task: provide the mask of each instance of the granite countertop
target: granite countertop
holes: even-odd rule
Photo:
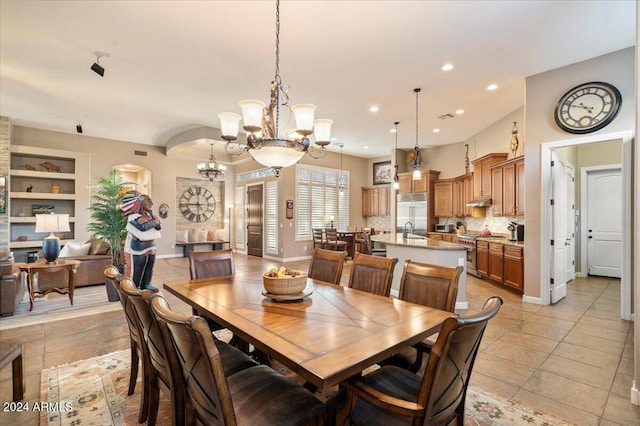
[[[456,243],[452,243],[434,239],[411,234],[409,234],[409,238],[403,240],[402,233],[394,234],[390,233],[388,234],[380,234],[371,236],[371,240],[377,242],[387,244],[409,247],[421,248],[423,249],[446,250],[466,250],[466,246]]]

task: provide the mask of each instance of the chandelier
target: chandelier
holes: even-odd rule
[[[422,90],[419,88],[415,88],[414,91],[416,94],[416,138],[413,155],[413,159],[411,163],[413,169],[412,180],[421,180],[421,170],[420,170],[422,159],[421,152],[418,143],[418,121],[419,117],[418,112],[418,102],[419,92]]]
[[[214,149],[213,144],[209,144],[211,145],[211,153],[207,162],[199,163],[197,166],[199,174],[203,177],[212,181],[217,178],[225,176],[226,166],[221,164],[218,164],[214,157],[213,150]]]
[[[343,176],[343,161],[342,163],[343,157],[343,148],[344,144],[340,142],[338,145],[340,148],[340,175],[338,180],[339,192],[340,196],[344,193],[346,185],[345,184],[345,179]]]
[[[243,100],[239,102],[243,116],[230,112],[219,113],[222,138],[226,141],[225,150],[229,155],[240,155],[247,151],[255,161],[263,165],[274,169],[275,176],[279,176],[280,169],[297,163],[306,153],[316,159],[326,156],[326,147],[330,142],[330,134],[333,121],[328,119],[314,119],[316,106],[311,104],[300,104],[289,107],[288,86],[282,83],[279,68],[280,1],[276,0],[276,49],[275,76],[271,84],[269,106],[259,100]],[[288,118],[293,114],[295,118],[295,129],[289,129],[280,107],[289,109]],[[238,138],[239,123],[242,118],[243,128],[247,133],[246,143],[235,142]],[[311,145],[309,137],[313,134],[315,138],[315,145]]]

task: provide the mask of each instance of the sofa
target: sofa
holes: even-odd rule
[[[70,242],[66,243],[68,250],[62,249],[59,259],[70,259],[82,261],[76,270],[76,288],[86,286],[100,284],[105,284],[104,269],[112,263],[110,244],[104,240],[92,239],[87,242],[82,244]],[[58,274],[40,274],[38,279],[39,285],[43,288],[56,287],[58,283],[63,283],[68,280],[68,271],[63,271]],[[79,248],[69,250],[68,249],[74,246]],[[88,251],[86,249],[89,244]]]
[[[15,265],[13,255],[9,252],[2,252],[0,255],[0,316],[12,316],[24,295],[24,285],[21,279],[19,270]]]

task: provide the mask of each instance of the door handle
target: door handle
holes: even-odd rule
[[[588,235],[588,239],[592,239],[594,237],[590,235],[589,237]]]

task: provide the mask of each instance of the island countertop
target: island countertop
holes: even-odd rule
[[[410,234],[408,239],[404,239],[401,233],[395,234],[391,233],[384,234],[372,235],[371,240],[379,243],[416,248],[440,250],[466,250],[466,246],[461,244],[448,242]]]

